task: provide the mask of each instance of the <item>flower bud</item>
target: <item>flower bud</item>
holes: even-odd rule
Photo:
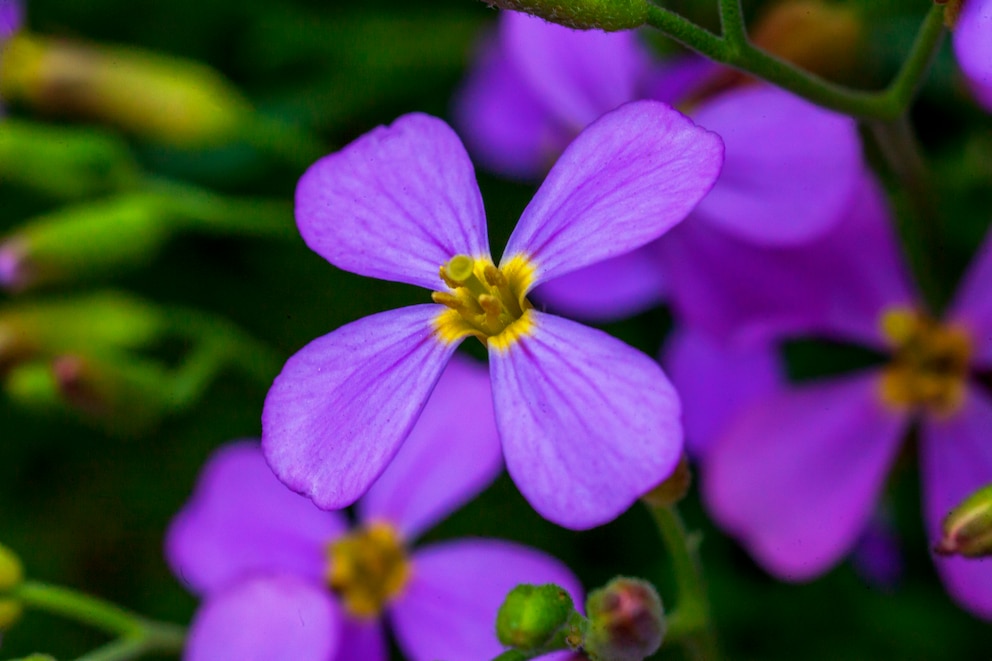
[[[845,4],[828,3],[821,0],[780,0],[755,21],[750,37],[753,44],[804,69],[829,79],[845,79],[862,65],[861,48],[863,44],[863,25],[857,10],[852,6]]]
[[[19,601],[3,596],[22,582],[23,578],[23,569],[19,558],[7,547],[0,545],[0,631],[6,630],[18,620],[23,609]]]
[[[13,36],[5,45],[0,73],[0,94],[6,101],[27,103],[38,110],[52,114],[88,118],[112,124],[136,134],[158,142],[186,147],[208,146],[227,142],[237,135],[251,112],[249,104],[233,86],[213,70],[196,63],[125,47],[112,47],[41,38],[21,32]]]
[[[553,584],[548,584],[539,586],[524,584],[516,587],[509,593],[498,611],[496,627],[498,639],[503,645],[522,650],[535,650],[547,646],[554,637],[567,623],[574,610],[572,599],[565,590]]]
[[[607,31],[615,31],[632,29],[646,24],[650,3],[646,0],[483,0],[491,7],[495,6],[505,10],[519,11],[540,17],[550,22],[581,30],[596,29]]]
[[[943,521],[943,536],[936,545],[935,552],[942,555],[959,555],[967,557],[984,557],[992,555],[992,483],[974,492],[951,511]]]
[[[138,169],[124,140],[118,136],[95,129],[44,125],[5,117],[0,124],[0,180],[31,188],[46,194],[63,198],[80,197],[133,187],[139,179]]]
[[[668,507],[682,500],[688,492],[692,482],[692,476],[687,457],[683,454],[673,473],[656,487],[641,497],[651,507]]]
[[[592,661],[640,661],[653,654],[660,648],[666,627],[666,622],[661,601],[655,588],[648,582],[636,578],[618,577],[602,588],[591,593],[586,604],[589,626],[582,646]]]

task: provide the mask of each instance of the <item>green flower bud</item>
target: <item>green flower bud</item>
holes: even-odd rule
[[[992,555],[992,483],[974,492],[950,512],[943,522],[943,536],[934,549],[940,555],[959,555],[967,557],[984,557]]]
[[[552,584],[538,586],[524,584],[516,587],[510,592],[498,611],[496,627],[499,641],[504,645],[523,650],[535,650],[546,646],[568,621],[574,610],[572,599],[564,589]]]
[[[656,652],[660,647],[667,626],[661,601],[655,588],[648,582],[636,578],[617,577],[602,588],[591,593],[586,603],[587,617],[590,623],[582,646],[592,661],[640,661]]]
[[[596,29],[607,31],[629,30],[646,24],[650,3],[645,0],[483,0],[491,7],[495,6],[507,10],[519,11],[540,17],[550,22],[581,30]]]
[[[252,113],[249,104],[233,86],[216,72],[197,63],[125,47],[110,47],[37,37],[21,32],[7,42],[4,52],[4,66],[0,72],[0,94],[6,101],[26,103],[44,112],[96,119],[164,144],[193,147],[223,144],[236,136]]]
[[[19,559],[11,550],[0,544],[0,631],[6,630],[18,620],[22,612],[23,608],[19,601],[1,595],[11,590],[21,583],[23,579],[23,568]]]
[[[19,559],[11,550],[0,544],[0,593],[8,592],[13,588],[20,584],[23,579],[23,568]]]

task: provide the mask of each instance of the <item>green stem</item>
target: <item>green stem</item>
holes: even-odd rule
[[[674,506],[660,507],[649,507],[671,557],[673,571],[676,581],[678,596],[675,609],[669,619],[665,642],[681,642],[691,651],[694,658],[711,661],[719,657],[715,634],[710,617],[708,599],[700,561],[697,553],[698,541],[688,534],[680,517]]]
[[[747,47],[748,43],[746,28],[741,5],[741,0],[720,0],[719,7],[721,28],[723,37],[728,46],[735,51],[739,51]]]
[[[860,118],[890,120],[896,118],[904,112],[916,92],[940,42],[943,31],[943,6],[934,4],[923,21],[913,46],[902,67],[888,87],[878,92],[857,91],[832,83],[799,68],[753,46],[738,29],[732,0],[721,0],[721,20],[725,21],[724,28],[732,30],[719,37],[669,10],[653,5],[649,7],[647,23],[689,48],[717,61],[731,66],[775,84],[821,106]]]
[[[897,213],[899,231],[915,276],[930,312],[939,314],[943,305],[943,293],[939,285],[941,273],[940,257],[943,253],[941,246],[941,221],[926,163],[907,114],[903,114],[895,120],[887,122],[870,122],[869,126],[882,154],[891,170],[900,182],[900,191],[904,191],[911,207],[906,213]]]
[[[149,652],[177,653],[182,651],[185,639],[185,630],[180,626],[148,620],[137,614],[104,600],[67,588],[34,581],[24,581],[8,594],[26,607],[44,611],[94,627],[119,638],[113,642],[80,658],[79,661],[125,661]]]

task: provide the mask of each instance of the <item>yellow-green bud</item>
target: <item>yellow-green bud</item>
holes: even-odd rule
[[[20,584],[23,579],[23,568],[19,559],[11,550],[0,544],[0,593],[8,592],[13,588]]]
[[[666,627],[666,622],[661,601],[655,588],[648,582],[633,578],[619,577],[589,595],[586,606],[589,624],[582,647],[592,661],[640,661],[653,654],[660,648]]]
[[[155,141],[182,146],[204,146],[227,142],[240,131],[250,112],[249,104],[233,86],[216,72],[197,63],[125,47],[113,47],[41,38],[22,32],[11,38],[4,48],[4,67],[0,71],[0,96],[12,103],[26,103],[43,112],[89,118],[109,123]]]
[[[550,22],[576,29],[598,29],[606,31],[628,30],[644,25],[647,20],[650,3],[646,0],[483,0],[491,7],[495,6],[507,10],[519,11],[540,17]]]
[[[546,646],[568,621],[574,610],[572,599],[564,589],[552,584],[537,586],[524,584],[516,587],[510,592],[498,611],[496,627],[499,641],[504,645],[522,650],[535,650]]]
[[[0,544],[0,631],[6,630],[18,620],[22,612],[23,608],[19,601],[2,595],[8,592],[20,584],[23,579],[23,568],[19,559],[11,550]]]
[[[950,512],[943,522],[943,536],[934,549],[940,555],[959,555],[967,557],[984,557],[992,555],[992,483],[974,492]]]

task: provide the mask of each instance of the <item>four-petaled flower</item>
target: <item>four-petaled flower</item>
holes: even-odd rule
[[[501,461],[486,370],[455,359],[449,364],[420,420],[401,451],[357,507],[357,524],[350,530],[344,514],[322,511],[278,482],[254,442],[235,443],[218,450],[205,467],[193,497],[172,523],[166,542],[167,557],[177,577],[205,599],[192,624],[184,657],[189,661],[267,661],[278,658],[299,661],[385,661],[388,657],[381,615],[387,615],[394,634],[406,657],[415,661],[476,661],[497,656],[502,650],[495,633],[496,612],[508,592],[519,583],[557,583],[579,601],[582,592],[574,576],[557,560],[519,544],[483,539],[446,541],[411,550],[410,544],[427,529],[484,488],[499,473]],[[466,406],[474,412],[470,422],[461,415]]]
[[[856,374],[780,390],[751,405],[709,449],[703,470],[703,494],[716,521],[741,540],[759,562],[777,576],[802,581],[824,572],[851,550],[868,523],[902,440],[913,421],[919,421],[924,517],[930,539],[939,540],[941,520],[964,496],[992,480],[992,400],[987,387],[973,377],[992,368],[992,235],[983,244],[943,322],[931,316],[913,292],[878,187],[866,179],[858,211],[822,241],[797,250],[756,252],[747,261],[733,260],[714,266],[726,280],[743,271],[761,288],[760,302],[766,319],[765,333],[781,337],[801,332],[863,345],[889,356],[885,365]],[[960,558],[934,558],[947,589],[970,610],[986,618],[992,617],[992,566]],[[744,305],[724,311],[728,323],[751,314]]]
[[[682,449],[678,398],[659,366],[652,359],[603,332],[533,309],[526,296],[535,285],[650,242],[683,218],[714,184],[722,159],[722,141],[661,102],[641,101],[624,106],[598,119],[567,148],[521,216],[498,266],[491,261],[482,201],[469,158],[454,132],[443,121],[421,114],[404,115],[389,127],[380,127],[312,166],[298,184],[296,221],[307,244],[334,265],[359,274],[409,283],[433,290],[434,303],[380,313],[345,326],[307,345],[288,361],[269,393],[263,411],[263,448],[274,471],[289,486],[328,510],[349,505],[371,485],[407,436],[445,363],[463,338],[478,337],[488,348],[496,417],[508,470],[525,497],[545,518],[569,528],[588,528],[611,520],[673,471]],[[464,410],[465,424],[471,425],[476,412]]]

